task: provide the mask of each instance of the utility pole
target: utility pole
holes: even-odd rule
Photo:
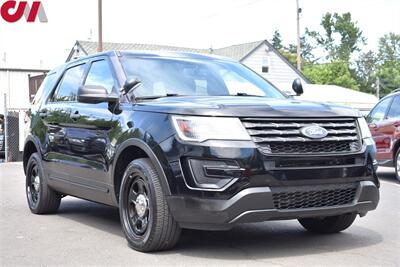
[[[98,48],[98,52],[102,52],[103,50],[103,38],[102,33],[103,35],[102,22],[102,0],[98,0]]]
[[[296,0],[296,4],[297,10],[296,8],[297,22],[297,68],[300,72],[301,70],[301,59],[300,34],[300,14],[302,11],[302,10],[299,6],[299,0]]]
[[[377,77],[376,84],[376,95],[379,100],[380,98],[380,81],[379,77]]]

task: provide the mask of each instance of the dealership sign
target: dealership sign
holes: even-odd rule
[[[19,21],[23,16],[27,22],[35,22],[38,17],[40,22],[48,22],[47,16],[44,9],[43,4],[39,1],[33,1],[31,6],[27,1],[13,1],[9,0],[4,2],[0,1],[0,6],[1,18],[7,22],[12,23]]]

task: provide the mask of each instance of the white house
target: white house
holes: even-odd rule
[[[4,114],[4,95],[7,94],[7,107],[14,110],[25,109],[29,108],[32,93],[33,95],[36,91],[48,70],[40,69],[9,68],[0,68],[0,114]]]

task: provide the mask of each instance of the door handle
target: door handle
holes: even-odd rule
[[[49,114],[48,110],[47,109],[43,109],[39,111],[39,115],[42,119],[47,117]]]
[[[377,124],[373,123],[368,125],[370,126],[369,127],[373,129],[376,129],[377,128]]]
[[[81,116],[77,110],[76,112],[71,114],[70,117],[72,120],[78,120]]]

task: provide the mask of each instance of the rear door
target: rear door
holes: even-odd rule
[[[377,150],[377,160],[382,161],[391,160],[391,154],[390,149],[391,145],[391,141],[393,133],[393,128],[392,121],[387,119],[388,112],[391,106],[394,97],[387,97],[380,102],[371,112],[368,116],[367,119],[371,133],[376,144]]]
[[[106,102],[95,104],[80,103],[78,102],[72,106],[70,117],[72,121],[65,134],[68,141],[70,151],[73,156],[70,160],[74,168],[69,171],[72,181],[76,184],[82,186],[82,192],[87,198],[101,202],[107,202],[104,198],[109,191],[110,186],[109,175],[110,166],[109,161],[110,142],[112,129],[116,128],[118,123],[113,121],[113,112],[116,106]],[[110,94],[113,90],[117,93],[117,85],[114,73],[111,64],[106,57],[100,57],[89,62],[88,72],[83,81],[83,85],[92,85],[103,86]]]
[[[386,134],[390,136],[390,151],[388,157],[393,157],[395,151],[393,151],[394,147],[397,143],[400,137],[400,95],[398,95],[394,97],[394,98],[388,111],[386,118],[387,125]]]

